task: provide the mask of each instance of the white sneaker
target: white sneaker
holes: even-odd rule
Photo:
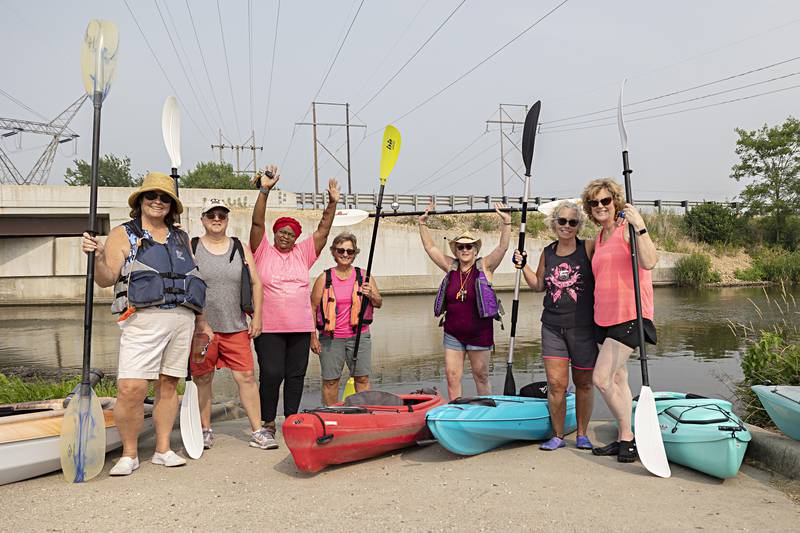
[[[139,457],[133,458],[122,456],[108,474],[112,476],[126,476],[132,474],[134,470],[138,469],[140,465],[138,458]]]
[[[171,467],[181,466],[185,465],[187,461],[183,458],[178,455],[172,450],[168,450],[167,452],[163,453],[154,452],[154,454],[151,460],[153,464],[166,466]]]

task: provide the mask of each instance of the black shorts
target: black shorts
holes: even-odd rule
[[[573,369],[586,370],[593,370],[598,354],[598,347],[594,337],[593,326],[582,326],[571,328],[562,328],[542,323],[541,331],[543,359],[555,359],[570,360]]]
[[[639,336],[637,324],[637,320],[632,320],[607,327],[596,325],[594,326],[595,337],[597,344],[602,344],[606,338],[611,338],[633,349],[639,348]],[[657,344],[657,336],[656,329],[652,321],[647,318],[643,319],[644,325],[645,340],[649,344]]]

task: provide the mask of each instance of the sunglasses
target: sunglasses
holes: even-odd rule
[[[216,219],[222,221],[227,220],[228,216],[228,213],[222,212],[207,212],[203,215],[207,220],[212,220]]]
[[[155,191],[148,191],[143,193],[144,198],[149,201],[153,201],[159,198],[162,203],[168,204],[172,202],[172,197],[164,193],[158,193]]]
[[[354,255],[356,254],[356,250],[354,249],[340,248],[335,248],[335,251],[340,255],[345,256]]]
[[[599,200],[589,200],[588,203],[590,207],[595,208],[599,206],[601,203],[604,207],[610,205],[614,198],[610,197],[606,197]]]
[[[456,246],[457,250],[462,251],[466,250],[467,251],[472,250],[473,248],[473,244],[457,244]]]
[[[580,220],[574,219],[567,219],[562,217],[557,219],[557,221],[558,225],[563,226],[569,224],[569,226],[574,228],[578,225],[579,221]]]

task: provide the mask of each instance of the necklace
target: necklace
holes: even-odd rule
[[[471,274],[474,264],[466,270],[466,277],[464,277],[464,273],[459,268],[459,273],[460,287],[458,293],[457,291],[456,299],[462,301],[462,302],[466,300],[467,294],[465,287],[470,278]]]

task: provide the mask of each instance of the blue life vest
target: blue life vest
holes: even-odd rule
[[[123,224],[128,234],[132,249],[131,259],[124,264],[120,277],[114,286],[115,300],[112,305],[112,313],[121,313],[130,307],[141,308],[157,306],[163,308],[170,308],[182,305],[197,313],[201,313],[205,305],[206,282],[200,277],[199,270],[192,257],[188,236],[185,232],[176,228],[171,228],[166,243],[160,243],[152,239],[142,228],[140,219],[135,219]]]

